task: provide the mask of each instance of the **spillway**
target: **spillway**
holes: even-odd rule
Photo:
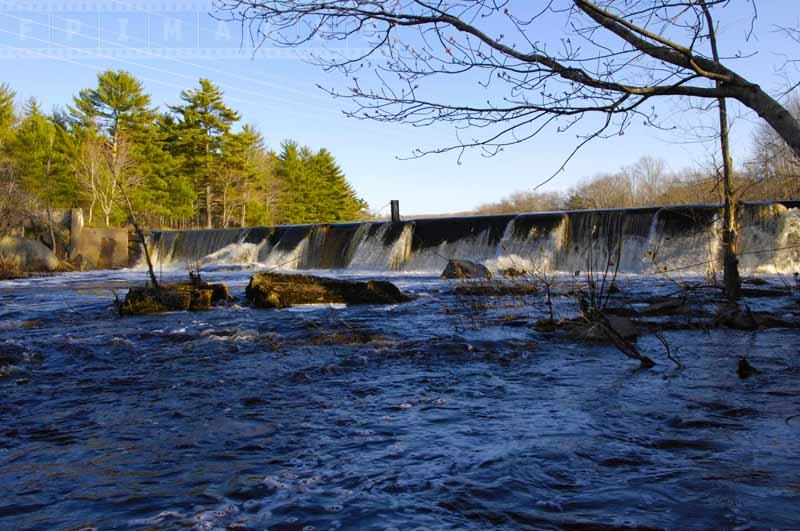
[[[181,268],[212,265],[251,264],[283,270],[334,269],[439,273],[451,258],[482,262],[495,271],[513,267],[532,272],[569,272],[602,269],[609,264],[623,273],[649,274],[670,271],[706,274],[721,269],[721,209],[719,205],[702,204],[659,207],[412,219],[394,223],[388,221],[247,228],[151,232],[150,239],[154,262],[161,268]],[[800,270],[800,202],[744,203],[739,210],[739,248],[742,271],[746,273],[793,273]]]

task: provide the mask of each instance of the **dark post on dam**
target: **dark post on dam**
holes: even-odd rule
[[[399,200],[390,200],[391,212],[391,220],[393,223],[397,223],[401,221],[400,219]]]

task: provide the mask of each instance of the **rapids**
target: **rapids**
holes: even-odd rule
[[[755,334],[727,330],[666,332],[666,338],[687,367],[680,371],[667,361],[659,341],[646,335],[639,347],[659,363],[645,372],[610,347],[565,341],[536,331],[528,325],[546,312],[539,296],[524,304],[508,299],[485,307],[454,296],[451,285],[431,275],[397,272],[380,275],[417,296],[413,302],[392,307],[312,307],[257,311],[235,304],[210,311],[119,319],[111,312],[112,293],[145,279],[142,271],[73,273],[38,279],[0,282],[0,528],[5,529],[445,529],[462,528],[603,529],[652,528],[691,529],[792,529],[800,522],[800,417],[800,344],[797,331],[776,329]],[[196,251],[208,256],[236,243],[266,268],[261,241],[219,231],[217,240]],[[671,292],[675,285],[666,278],[623,274],[620,287],[643,295]],[[240,298],[251,271],[232,266],[205,273],[207,280],[227,282]],[[403,253],[400,234],[377,260],[361,245],[344,253],[363,264],[383,263]],[[752,299],[749,305],[797,317],[796,300]],[[763,373],[742,381],[736,375],[736,356],[745,355]],[[299,265],[308,258],[280,240],[271,251]],[[555,297],[557,313],[569,312],[574,302],[568,297]],[[368,228],[363,238],[384,238],[383,228]],[[376,278],[353,270],[336,275]],[[493,237],[510,237],[500,223]],[[166,270],[166,280],[186,273]],[[780,277],[768,277],[775,287],[781,287]],[[635,230],[644,237],[646,222]]]

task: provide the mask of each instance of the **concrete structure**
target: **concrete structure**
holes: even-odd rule
[[[114,269],[129,266],[128,247],[128,231],[124,228],[88,228],[84,226],[82,209],[71,209],[70,216],[70,233],[69,256],[70,261],[84,262],[91,269]]]

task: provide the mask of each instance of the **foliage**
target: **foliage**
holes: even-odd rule
[[[357,196],[345,179],[333,156],[328,151],[323,149],[315,153],[309,147],[300,147],[296,142],[288,141],[283,144],[281,153],[277,158],[276,173],[286,184],[286,189],[281,202],[281,208],[285,222],[295,224],[317,221],[324,222],[352,221],[360,219],[366,209],[366,203]]]
[[[249,124],[238,128],[239,114],[225,104],[223,92],[208,79],[201,79],[197,87],[180,93],[180,102],[162,112],[155,108],[140,81],[125,71],[107,71],[98,75],[96,87],[80,90],[66,110],[46,115],[35,100],[29,101],[18,116],[14,106],[14,92],[6,85],[0,85],[0,183],[3,194],[0,209],[9,226],[19,226],[22,214],[50,208],[84,207],[88,224],[112,225],[128,222],[122,191],[130,200],[138,220],[148,227],[191,228],[201,226],[246,226],[301,222],[345,221],[359,218],[366,205],[358,199],[331,154],[324,149],[315,153],[309,148],[296,148],[302,152],[301,168],[296,172],[285,165],[279,172],[278,156],[266,147],[262,134]]]
[[[230,144],[232,126],[240,117],[236,112],[224,104],[222,91],[207,79],[201,79],[198,88],[183,91],[180,96],[183,103],[169,107],[178,120],[174,123],[174,142],[170,147],[181,160],[181,172],[192,180],[195,193],[199,201],[197,210],[208,229],[213,226],[215,210],[219,207],[214,203],[226,181],[223,177],[225,164],[230,163],[231,154],[225,147]]]
[[[608,174],[600,174],[585,180],[564,193],[554,192],[541,193],[521,191],[515,192],[506,198],[479,206],[474,212],[484,214],[612,208],[641,207],[720,202],[721,194],[714,168],[685,169],[675,172],[669,171],[663,160],[644,157],[635,163]],[[751,157],[735,175],[734,183],[741,200],[757,201],[780,200],[800,200],[800,187],[797,180],[800,175],[800,159],[770,130],[766,128],[758,132]]]

